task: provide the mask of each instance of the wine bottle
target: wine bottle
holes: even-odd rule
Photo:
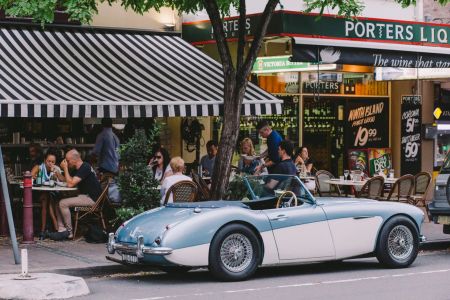
[[[40,168],[39,167],[39,171],[38,174],[36,178],[36,185],[38,186],[42,185],[42,172]]]

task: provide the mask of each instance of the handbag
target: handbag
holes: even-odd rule
[[[116,179],[111,179],[108,189],[108,197],[109,201],[111,204],[118,205],[122,204],[122,201],[118,185],[117,184]]]

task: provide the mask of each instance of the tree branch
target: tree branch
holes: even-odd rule
[[[246,35],[246,1],[244,0],[239,0],[239,12],[238,29],[239,27],[238,36],[237,57],[237,63],[236,67],[237,73],[240,73],[244,60],[245,39]]]
[[[261,21],[258,25],[258,27],[255,32],[254,38],[241,70],[238,74],[239,78],[237,78],[237,81],[240,82],[245,79],[248,75],[252,67],[260,48],[262,44],[263,38],[265,37],[270,20],[276,7],[280,0],[269,0],[263,12],[261,17]]]
[[[221,17],[217,3],[215,0],[203,0],[204,5],[210,19],[213,28],[213,32],[217,45],[218,50],[221,60],[224,69],[223,70],[225,77],[231,71],[235,71],[232,62],[231,56],[225,34]]]

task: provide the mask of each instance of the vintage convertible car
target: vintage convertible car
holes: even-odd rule
[[[366,199],[342,198],[314,198],[297,177],[282,175],[268,175],[264,176],[245,177],[242,181],[242,200],[175,203],[145,212],[127,221],[114,233],[110,233],[107,248],[109,253],[113,254],[117,251],[122,257],[121,263],[151,265],[168,272],[182,272],[193,268],[208,267],[213,275],[222,280],[243,280],[249,278],[259,266],[264,266],[338,260],[370,256],[376,256],[380,262],[389,267],[408,267],[417,257],[419,244],[424,238],[420,233],[425,214],[419,209],[410,205],[391,202],[382,202]]]

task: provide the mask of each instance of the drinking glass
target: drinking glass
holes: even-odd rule
[[[349,175],[349,170],[344,170],[344,180],[347,180]]]
[[[394,169],[390,169],[389,172],[389,178],[394,178]]]

